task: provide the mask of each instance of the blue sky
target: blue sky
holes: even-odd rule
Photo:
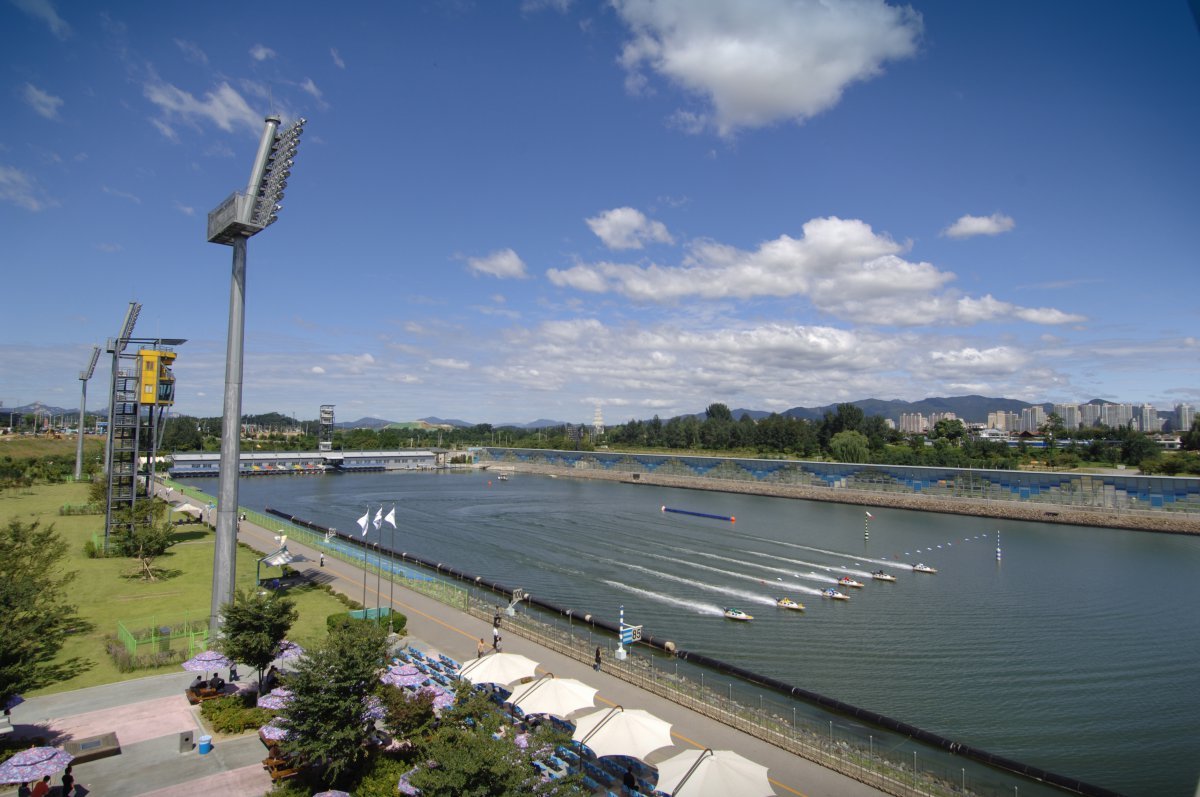
[[[0,349],[0,402],[74,407],[91,347],[116,334],[130,299],[144,305],[135,335],[179,337],[177,412],[220,415],[232,250],[205,241],[205,214],[246,182],[266,113],[309,119],[278,223],[249,241],[244,410],[315,417],[321,403],[336,404],[338,418],[451,416],[473,422],[590,421],[598,404],[608,422],[702,410],[711,401],[770,411],[846,400],[978,393],[1036,401],[1200,402],[1196,235],[1200,221],[1200,37],[1186,2],[840,3],[717,0],[361,3],[346,8],[297,1],[271,18],[242,4],[84,3],[3,0],[0,11],[0,220],[5,233]],[[108,378],[102,364],[88,394],[101,406]]]

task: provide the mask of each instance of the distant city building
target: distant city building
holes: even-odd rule
[[[605,433],[605,428],[601,405],[596,405],[593,423],[593,435],[598,438]]]
[[[1019,419],[1019,415],[1015,413],[1006,411],[999,411],[988,413],[988,427],[994,429],[1006,432],[1013,432],[1018,430]]]
[[[902,413],[900,417],[900,432],[908,434],[922,434],[926,432],[928,428],[928,420],[920,413]]]
[[[1046,415],[1041,406],[1033,406],[1022,409],[1017,431],[1020,432],[1027,432],[1031,434],[1036,434],[1038,430],[1046,421]]]
[[[1116,404],[1106,403],[1101,406],[1101,423],[1112,428],[1120,428],[1128,426],[1133,422],[1134,418],[1133,404]]]
[[[1159,417],[1157,409],[1149,404],[1145,404],[1140,408],[1139,429],[1145,433],[1156,433],[1162,430],[1162,422]]]
[[[1080,409],[1081,425],[1084,427],[1094,427],[1100,424],[1102,415],[1102,405],[1089,403],[1081,406]]]
[[[1055,404],[1052,412],[1058,415],[1064,428],[1068,430],[1072,430],[1080,428],[1082,424],[1080,409],[1079,405],[1075,404]]]
[[[1190,430],[1195,418],[1194,409],[1191,405],[1182,403],[1175,406],[1174,410],[1175,416],[1176,431],[1182,432]]]
[[[937,412],[931,414],[927,420],[928,428],[933,428],[940,420],[958,420],[957,415],[953,412]]]
[[[894,431],[897,427],[895,422],[889,417],[884,419],[884,423],[887,428]]]

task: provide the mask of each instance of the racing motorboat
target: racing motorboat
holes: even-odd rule
[[[863,584],[847,576],[844,576],[839,578],[837,583],[842,586],[860,588],[864,586]]]
[[[783,597],[776,600],[777,607],[798,611],[804,611],[805,608],[803,604],[798,603],[786,597]]]
[[[915,572],[929,573],[931,574],[939,572],[936,569],[923,563],[918,563],[911,566]]]
[[[849,600],[848,596],[838,591],[831,588],[829,588],[822,591],[822,596],[837,600]]]
[[[876,580],[892,582],[896,582],[896,577],[882,570],[873,571],[872,578]]]
[[[725,608],[723,611],[725,618],[737,621],[741,621],[745,622],[753,620],[753,616],[737,608]]]

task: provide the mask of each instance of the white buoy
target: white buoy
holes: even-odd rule
[[[1002,554],[1000,542],[1000,533],[998,529],[996,539],[997,544],[996,547],[996,559],[999,563],[1002,559]]]

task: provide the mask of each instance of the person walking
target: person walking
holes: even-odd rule
[[[594,668],[598,673],[601,669],[601,665],[602,657],[601,647],[597,645],[595,652],[595,657]]]
[[[325,566],[325,556],[323,552],[321,552],[319,556],[319,563],[322,568]]]

